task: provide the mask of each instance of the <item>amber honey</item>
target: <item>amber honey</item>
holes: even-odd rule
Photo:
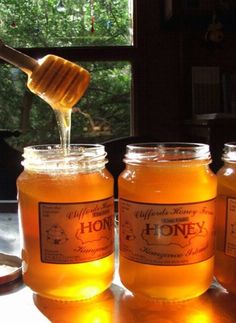
[[[90,76],[89,72],[80,66],[55,55],[47,55],[40,60],[39,61],[37,67],[35,67],[33,71],[28,72],[28,78],[27,85],[31,92],[35,93],[50,105],[54,111],[58,126],[61,145],[63,146],[66,154],[70,142],[71,120],[71,112],[74,105],[80,100],[87,88],[90,80]]]
[[[217,195],[216,222],[216,245],[215,268],[215,275],[218,281],[230,292],[236,294],[236,143],[226,143],[224,146],[223,158],[224,164],[217,173],[218,184]]]
[[[77,300],[89,298],[101,293],[109,287],[113,279],[114,265],[114,249],[113,178],[105,167],[105,156],[104,147],[100,145],[89,145],[85,146],[71,145],[69,154],[65,157],[63,150],[60,146],[43,146],[25,147],[24,152],[24,171],[17,179],[20,223],[22,242],[23,276],[24,282],[36,293],[45,297],[62,300]]]
[[[52,108],[57,110],[70,109],[76,104],[83,95],[88,86],[90,78],[89,72],[80,66],[55,55],[47,55],[40,60],[39,60],[38,64],[33,71],[28,72],[28,78],[27,85],[31,92],[32,92],[44,99]]]
[[[70,143],[71,121],[71,114],[73,106],[80,100],[87,88],[90,80],[90,76],[89,72],[80,66],[62,58],[54,55],[47,55],[39,60],[37,65],[34,67],[33,71],[27,71],[28,77],[27,85],[31,92],[35,93],[51,106],[54,111],[59,131],[61,145],[62,145],[66,153]]]
[[[125,157],[126,168],[119,177],[119,225],[120,247],[120,263],[119,272],[122,283],[135,294],[154,298],[165,301],[177,301],[196,297],[207,290],[213,280],[214,252],[214,230],[216,183],[216,177],[209,168],[210,156],[208,145],[200,144],[176,143],[152,143],[150,144],[142,144],[128,145]]]
[[[0,40],[0,56],[8,62],[18,67],[28,76],[27,85],[30,91],[34,93],[40,97],[50,105],[54,109],[59,129],[61,143],[66,154],[70,141],[71,117],[71,110],[83,95],[88,86],[90,79],[90,74],[84,68],[60,57],[53,55],[47,55],[37,61],[30,57],[6,45]]]

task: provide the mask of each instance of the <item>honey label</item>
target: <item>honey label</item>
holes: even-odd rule
[[[226,215],[226,226],[225,245],[225,254],[229,256],[236,257],[236,199],[234,198],[227,198],[227,206],[226,210],[227,214]]]
[[[80,203],[49,203],[39,202],[39,221],[40,241],[41,261],[46,263],[63,264],[75,264],[97,260],[105,257],[113,253],[114,249],[114,214],[113,197],[102,200]]]
[[[192,264],[203,261],[213,256],[214,252],[215,226],[215,199],[197,203],[183,204],[151,204],[141,203],[120,199],[119,202],[119,219],[120,241],[120,252],[122,256],[130,260],[146,264],[172,266],[185,265]]]

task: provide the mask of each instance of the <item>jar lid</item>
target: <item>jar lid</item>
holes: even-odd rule
[[[15,280],[21,277],[22,273],[22,271],[21,266],[22,262],[20,258],[16,256],[2,253],[0,253],[0,285],[6,284]]]

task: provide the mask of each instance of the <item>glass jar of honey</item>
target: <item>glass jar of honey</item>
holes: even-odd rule
[[[101,293],[109,287],[113,279],[114,265],[114,217],[113,194],[113,179],[110,173],[105,169],[106,155],[103,145],[70,145],[66,156],[64,149],[57,145],[41,145],[24,148],[24,170],[17,180],[20,226],[22,242],[23,278],[25,283],[36,293],[44,297],[61,300],[71,301],[89,298]]]
[[[127,145],[125,158],[126,168],[120,175],[118,183],[119,193],[119,215],[120,259],[119,272],[122,283],[136,295],[158,299],[164,301],[178,301],[192,298],[198,296],[208,289],[213,279],[214,251],[214,231],[216,184],[216,175],[209,169],[210,157],[209,146],[204,144],[186,143],[149,143],[145,144]]]
[[[224,164],[217,173],[218,187],[217,191],[216,216],[216,243],[215,266],[215,275],[218,281],[230,292],[236,294],[236,142],[232,143],[228,143],[224,144],[224,149],[222,158],[224,162]]]

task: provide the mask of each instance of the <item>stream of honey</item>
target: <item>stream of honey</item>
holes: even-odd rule
[[[28,80],[27,85],[31,92],[35,93],[50,105],[54,111],[59,131],[61,144],[66,154],[70,144],[71,120],[71,111],[73,107],[83,95],[88,86],[90,80],[90,76],[88,72],[80,66],[55,55],[47,55],[40,60],[38,65],[33,72],[28,71]]]

